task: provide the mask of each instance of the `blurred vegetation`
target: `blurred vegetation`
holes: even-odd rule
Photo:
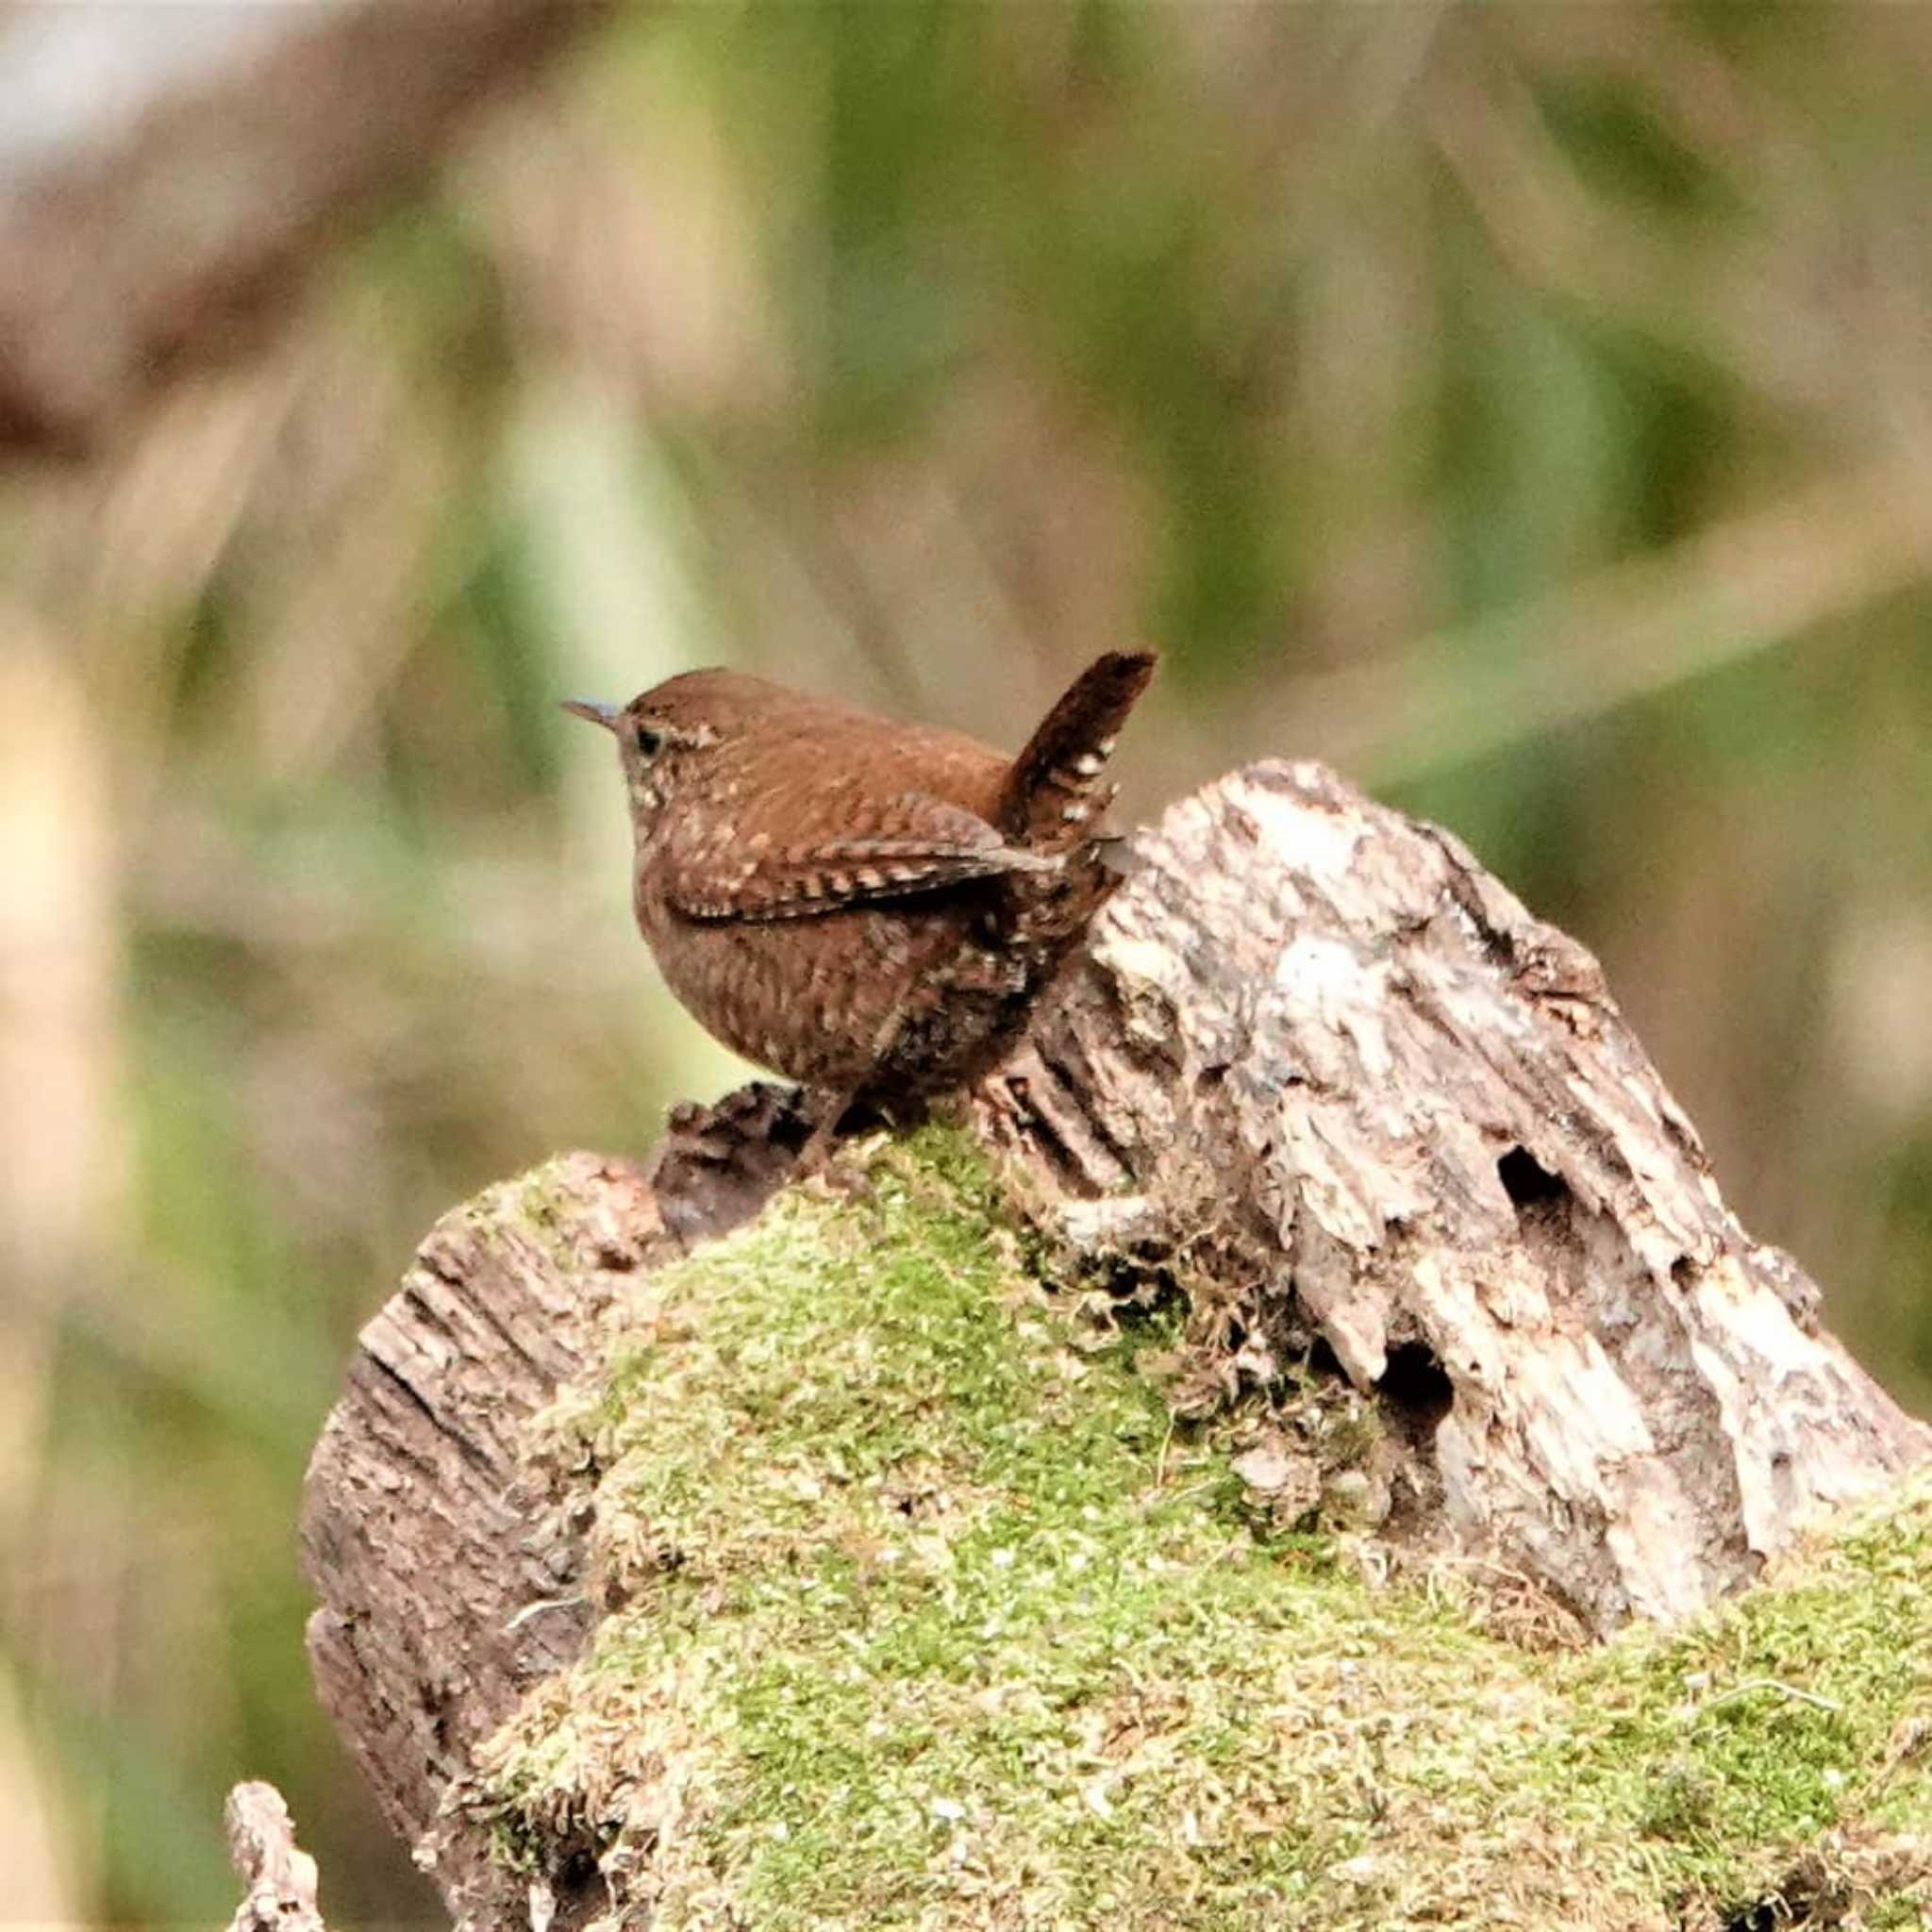
[[[553,708],[559,694],[625,695],[683,666],[726,660],[1012,742],[1090,653],[1152,639],[1169,666],[1123,761],[1132,816],[1246,757],[1313,754],[1457,830],[1536,907],[1587,940],[1710,1146],[1733,1206],[1825,1283],[1828,1319],[1907,1402],[1932,1394],[1932,9],[971,5],[640,9],[496,112],[422,195],[325,262],[295,327],[254,361],[177,395],[108,462],[0,473],[0,806],[11,864],[0,1066],[9,1133],[0,1369],[0,1853],[45,1840],[76,1917],[218,1923],[234,1905],[215,1821],[233,1777],[277,1779],[322,1862],[332,1923],[389,1921],[425,1909],[311,1709],[292,1550],[298,1478],[351,1338],[440,1209],[563,1146],[646,1147],[668,1100],[726,1086],[735,1071],[662,996],[628,924],[624,815],[607,745]]]

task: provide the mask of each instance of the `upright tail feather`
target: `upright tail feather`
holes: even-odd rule
[[[1045,855],[1069,850],[1090,838],[1113,791],[1102,779],[1118,730],[1152,678],[1158,659],[1152,652],[1105,654],[1091,664],[1060,697],[1013,763],[1001,798],[996,824],[1008,841]]]

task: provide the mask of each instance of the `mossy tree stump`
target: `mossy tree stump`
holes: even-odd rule
[[[1815,1290],[1725,1210],[1700,1147],[1577,945],[1532,918],[1448,836],[1373,806],[1317,767],[1267,765],[1232,775],[1166,815],[1019,1059],[974,1100],[974,1125],[1002,1179],[992,1190],[957,1138],[874,1151],[869,1196],[769,1195],[803,1124],[771,1089],[680,1121],[657,1172],[575,1155],[447,1216],[363,1339],[310,1471],[304,1549],[322,1600],[309,1638],[322,1694],[385,1805],[466,1923],[795,1926],[1682,1924],[1815,1865],[1814,1900],[1909,1899],[1924,1869],[1903,1807],[1925,1798],[1914,1726],[1932,1727],[1927,1494],[1905,1480],[1932,1444],[1817,1324]],[[1759,1589],[1746,1589],[1838,1505],[1893,1496],[1892,1514]]]

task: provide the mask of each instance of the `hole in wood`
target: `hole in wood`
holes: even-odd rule
[[[1539,1205],[1562,1200],[1569,1192],[1566,1181],[1544,1169],[1526,1149],[1519,1145],[1512,1147],[1497,1160],[1498,1178],[1518,1212]]]
[[[598,1848],[578,1833],[557,1846],[553,1857],[552,1891],[558,1916],[554,1924],[574,1927],[586,1924],[595,1905],[608,1895],[598,1859]]]
[[[1420,1341],[1401,1343],[1389,1354],[1387,1368],[1374,1387],[1391,1421],[1411,1442],[1425,1447],[1453,1404],[1455,1387],[1433,1350]]]
[[[1723,1922],[1722,1932],[1785,1932],[1790,1928],[1819,1923],[1809,1903],[1803,1898],[1789,1900],[1780,1895],[1756,1903],[1736,1911]]]
[[[1342,1379],[1345,1374],[1339,1357],[1325,1337],[1318,1334],[1312,1338],[1307,1352],[1307,1365],[1311,1374],[1318,1378]]]

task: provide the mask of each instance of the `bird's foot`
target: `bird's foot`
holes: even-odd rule
[[[788,1178],[789,1182],[816,1182],[831,1192],[848,1199],[871,1199],[873,1191],[862,1159],[841,1159],[840,1156],[856,1151],[856,1143],[892,1123],[874,1104],[860,1099],[859,1090],[836,1093],[826,1104]]]

